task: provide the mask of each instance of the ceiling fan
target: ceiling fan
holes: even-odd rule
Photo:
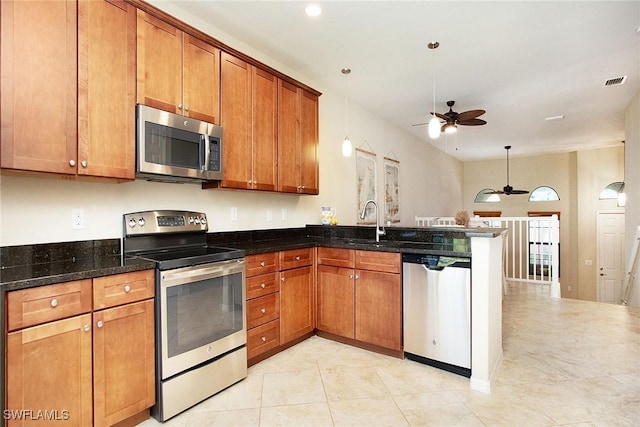
[[[451,100],[446,102],[450,110],[444,114],[431,112],[431,114],[445,121],[441,128],[441,132],[451,133],[456,131],[457,125],[474,126],[484,125],[484,124],[488,123],[484,120],[476,118],[486,113],[486,110],[471,110],[460,113],[453,111],[452,108],[456,101]],[[429,124],[427,123],[421,123],[415,124],[412,126],[419,126]]]
[[[513,189],[513,187],[509,185],[509,151],[511,148],[511,146],[505,146],[507,162],[506,165],[507,178],[507,182],[506,186],[504,186],[502,191],[495,191],[485,193],[487,194],[502,194],[507,195],[526,194],[530,192],[526,190],[519,190]]]

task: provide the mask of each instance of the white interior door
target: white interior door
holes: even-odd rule
[[[624,213],[598,213],[597,227],[598,237],[598,301],[602,302],[618,304],[621,302],[622,285],[624,277],[625,261],[625,252],[624,248],[625,238],[625,228]]]

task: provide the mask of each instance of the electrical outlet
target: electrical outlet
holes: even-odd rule
[[[268,209],[266,212],[266,220],[267,222],[271,222],[273,219],[273,214],[271,209]]]
[[[77,230],[85,229],[84,228],[84,209],[78,208],[73,208],[72,211],[72,229]]]
[[[591,266],[593,265],[593,261],[589,259],[585,259],[584,262],[585,265],[587,266]]]
[[[281,220],[283,221],[287,221],[288,219],[288,212],[286,208],[282,208],[281,211]]]
[[[230,212],[230,220],[233,221],[237,221],[238,219],[238,212],[237,207],[231,207]]]
[[[567,288],[568,291],[572,291],[572,286],[570,285],[568,285]]]

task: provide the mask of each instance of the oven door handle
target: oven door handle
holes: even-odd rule
[[[223,276],[241,272],[244,274],[246,261],[243,259],[232,260],[219,262],[197,266],[186,267],[173,270],[160,271],[161,278],[160,283],[163,288],[210,279]]]

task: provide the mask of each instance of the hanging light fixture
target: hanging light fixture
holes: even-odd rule
[[[433,116],[430,120],[428,126],[428,134],[431,139],[436,139],[440,136],[441,130],[441,126],[440,121],[435,115],[436,110],[435,93],[435,51],[439,46],[439,42],[435,41],[436,42],[431,42],[426,46],[433,51],[433,73],[432,77],[433,85]]]
[[[353,151],[353,147],[351,142],[348,136],[348,129],[349,131],[348,122],[348,76],[351,72],[351,69],[347,68],[342,68],[341,72],[345,77],[345,129],[346,135],[343,141],[342,146],[342,153],[344,157],[350,157]]]

